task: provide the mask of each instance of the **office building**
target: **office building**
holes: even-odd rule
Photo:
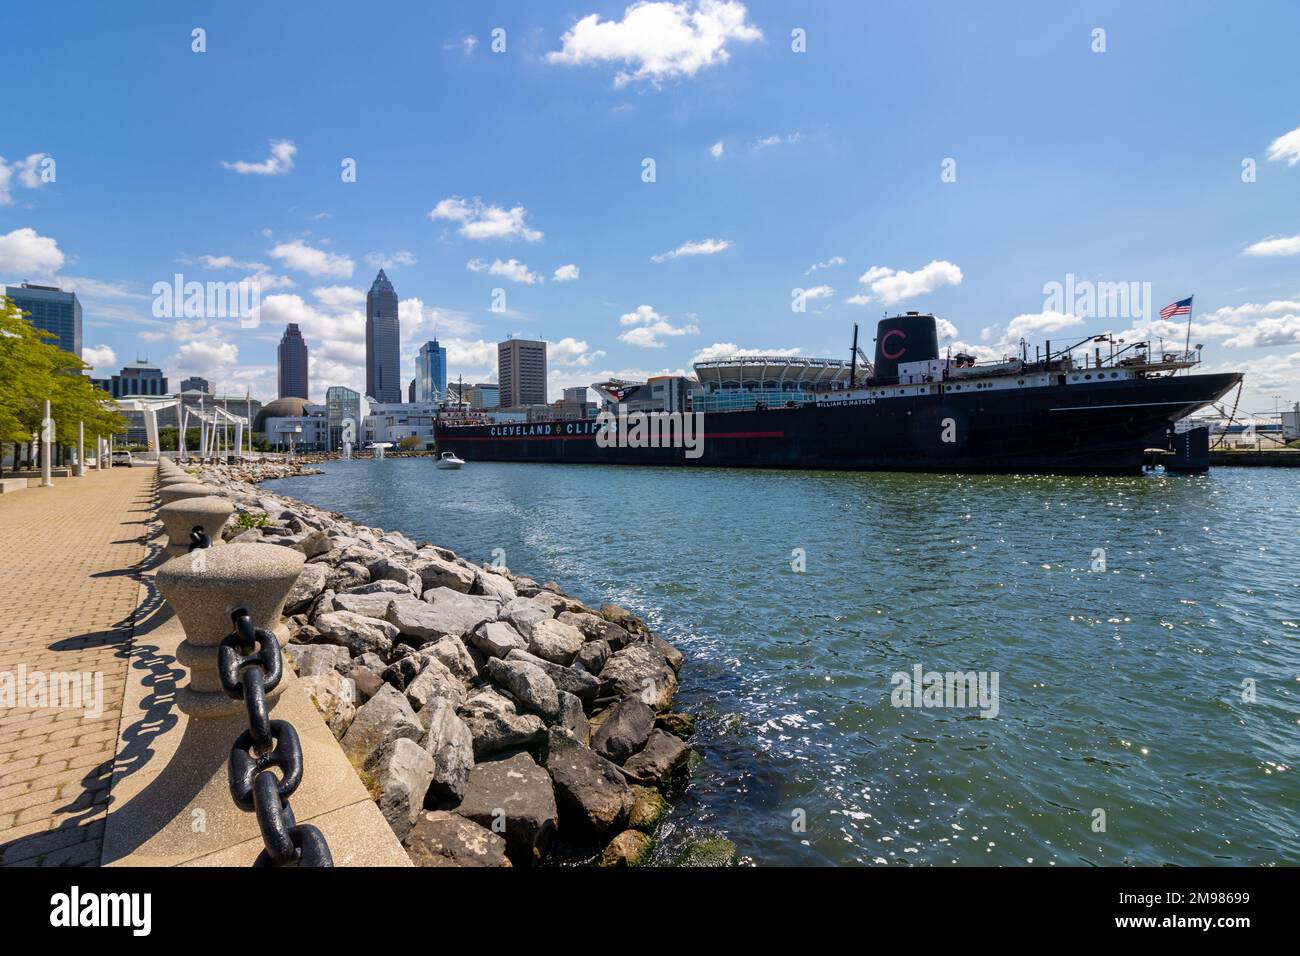
[[[414,400],[426,402],[435,402],[447,397],[447,350],[435,339],[425,343],[419,350],[416,363],[417,377],[417,385]]]
[[[367,295],[366,304],[366,395],[377,402],[400,403],[402,395],[399,366],[400,328],[398,313],[398,300],[394,288],[381,267]]]
[[[278,397],[286,398],[294,397],[308,399],[308,349],[297,323],[288,323],[278,348],[278,370],[279,392]]]
[[[197,392],[211,394],[212,390],[211,384],[205,378],[194,376],[182,380],[180,387],[181,393],[190,392]]]
[[[511,407],[546,403],[546,342],[511,338],[498,344],[498,380],[500,392],[499,403],[502,407]]]
[[[361,396],[358,392],[343,386],[331,386],[326,389],[326,401],[327,417],[330,434],[330,451],[342,450],[344,426],[346,422],[352,422],[351,441],[355,446],[361,441],[362,431],[362,419]]]
[[[151,397],[161,397],[169,395],[167,379],[159,368],[147,362],[138,361],[124,366],[118,374],[106,379],[91,379],[92,384],[111,394],[114,398]]]
[[[364,419],[363,430],[364,441],[368,444],[384,442],[397,446],[405,439],[416,438],[415,450],[428,450],[434,446],[434,423],[439,413],[438,403],[409,402],[405,403],[373,403]]]
[[[46,341],[80,358],[82,350],[82,309],[75,292],[65,292],[57,287],[37,285],[25,282],[18,286],[8,286],[5,293],[21,311],[28,313],[27,318],[35,327],[55,334],[57,338]]]

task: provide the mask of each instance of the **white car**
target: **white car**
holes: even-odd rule
[[[132,466],[134,462],[132,455],[129,451],[114,451],[111,457],[111,466]]]

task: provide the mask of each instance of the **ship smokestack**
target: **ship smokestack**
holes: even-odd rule
[[[877,377],[885,380],[898,378],[898,363],[931,360],[939,358],[936,325],[934,315],[910,312],[905,314],[885,318],[879,322],[877,331],[874,370]]]

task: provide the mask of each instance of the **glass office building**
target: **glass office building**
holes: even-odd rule
[[[82,308],[74,292],[65,292],[56,287],[36,285],[24,282],[19,286],[6,286],[6,296],[15,302],[19,310],[30,314],[26,317],[36,327],[55,334],[58,340],[47,340],[80,358],[82,351]]]

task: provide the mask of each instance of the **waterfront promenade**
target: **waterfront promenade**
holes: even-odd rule
[[[67,673],[102,676],[102,700],[93,715],[84,708],[0,707],[0,865],[94,865],[99,863],[132,634],[141,597],[140,572],[150,553],[147,539],[152,511],[153,468],[116,468],[78,478],[56,479],[53,488],[29,488],[0,499],[0,674]]]

